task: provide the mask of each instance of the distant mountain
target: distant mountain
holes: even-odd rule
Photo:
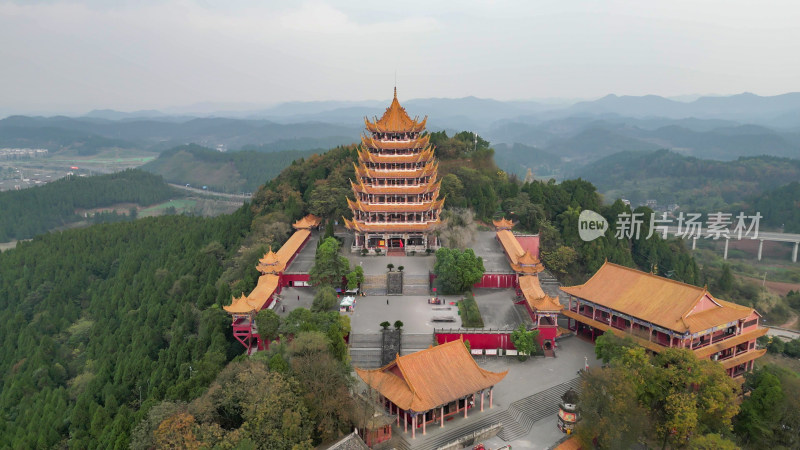
[[[686,156],[667,150],[660,150],[652,152],[622,152],[607,156],[577,170],[571,175],[589,180],[611,201],[617,198],[628,198],[635,206],[650,198],[656,200],[661,204],[678,203],[684,211],[703,212],[722,211],[749,198],[766,191],[800,179],[800,160],[768,156],[744,157],[731,161],[716,161]]]
[[[0,146],[43,147],[55,152],[88,142],[97,147],[103,146],[128,148],[135,147],[160,151],[168,148],[187,143],[196,143],[212,147],[223,146],[228,149],[237,149],[246,145],[262,145],[283,142],[278,148],[285,149],[292,140],[308,148],[329,148],[336,145],[348,144],[358,140],[360,129],[357,124],[349,127],[327,123],[301,123],[281,124],[265,120],[250,120],[223,118],[196,118],[181,121],[153,119],[119,120],[113,121],[99,118],[39,117],[13,116],[0,121]]]
[[[197,145],[184,145],[162,152],[158,158],[144,165],[140,169],[163,176],[166,181],[178,184],[190,184],[196,187],[205,186],[214,191],[233,193],[253,191],[277,175],[294,160],[322,152],[312,150],[302,151],[277,151],[267,154],[255,151],[241,151],[224,153]]]
[[[560,115],[611,114],[634,117],[697,118],[712,118],[768,125],[775,127],[789,127],[798,125],[797,118],[800,113],[800,91],[774,96],[760,96],[750,93],[729,96],[709,97],[701,97],[691,102],[680,102],[653,95],[641,96],[617,96],[613,94],[591,102],[579,102],[562,111]]]
[[[495,151],[494,158],[498,167],[508,173],[516,175],[523,180],[530,168],[535,178],[561,178],[563,168],[565,164],[560,157],[535,147],[528,146],[517,143],[512,145],[504,144],[498,144],[493,147]]]
[[[589,128],[569,138],[553,142],[545,148],[548,152],[581,161],[587,161],[595,159],[622,151],[641,151],[654,150],[662,147],[657,144],[647,142],[643,140],[630,137],[605,128]]]

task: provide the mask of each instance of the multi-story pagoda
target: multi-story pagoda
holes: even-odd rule
[[[353,220],[345,220],[346,227],[354,232],[353,251],[380,249],[390,253],[421,251],[438,248],[439,243],[432,231],[440,221],[440,215],[444,200],[438,198],[440,183],[437,179],[437,163],[434,156],[434,148],[429,142],[429,136],[424,133],[427,117],[420,121],[416,117],[412,120],[398,101],[395,88],[393,101],[381,118],[371,121],[365,117],[367,135],[363,135],[355,170],[357,179],[351,182],[355,200],[348,199],[349,206],[353,212]]]

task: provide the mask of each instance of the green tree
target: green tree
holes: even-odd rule
[[[518,359],[521,361],[525,361],[529,356],[537,355],[538,341],[538,330],[528,331],[523,323],[518,328],[511,333],[511,340],[518,352]]]
[[[461,250],[442,247],[436,251],[436,261],[434,267],[434,272],[445,293],[460,293],[471,288],[471,286],[480,281],[485,271],[482,258],[476,257],[472,249]]]
[[[317,248],[314,264],[309,273],[311,282],[316,285],[326,285],[332,287],[340,287],[342,279],[349,271],[349,261],[339,253],[340,245],[339,241],[334,238],[330,237],[323,240]]]
[[[548,269],[563,274],[567,273],[569,267],[577,260],[578,254],[574,248],[562,245],[552,252],[542,252],[542,261]]]
[[[329,286],[322,286],[318,288],[312,304],[312,311],[317,312],[328,311],[337,306],[337,295],[335,289]]]
[[[278,330],[280,326],[280,317],[273,310],[265,309],[258,312],[255,317],[255,323],[261,338],[269,342],[275,340],[278,336]]]
[[[737,450],[739,447],[732,441],[716,433],[710,433],[704,435],[698,436],[691,439],[688,446],[689,450]]]

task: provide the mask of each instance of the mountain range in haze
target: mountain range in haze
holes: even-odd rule
[[[763,154],[793,158],[800,156],[800,92],[767,97],[746,93],[724,97],[700,97],[692,101],[679,101],[657,96],[607,96],[597,100],[565,104],[530,101],[502,101],[469,97],[457,99],[413,99],[401,102],[411,116],[427,114],[429,130],[474,131],[495,145],[500,166],[523,176],[528,167],[539,173],[557,174],[564,171],[559,166],[580,166],[617,152],[668,149],[679,154],[707,159],[726,160]],[[41,117],[13,116],[0,120],[0,147],[44,147],[55,153],[74,147],[86,154],[105,147],[134,148],[157,152],[188,143],[232,150],[247,148],[266,151],[325,149],[358,141],[363,129],[363,117],[381,116],[389,101],[325,102],[292,102],[261,109],[247,109],[247,105],[223,105],[230,109],[199,117],[188,108],[169,112],[149,110],[128,113],[110,110],[96,110],[80,117]],[[215,104],[199,104],[197,108],[210,112]]]

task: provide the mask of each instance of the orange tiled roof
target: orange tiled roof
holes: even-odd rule
[[[305,242],[311,233],[309,229],[300,229],[291,236],[277,252],[273,252],[271,248],[259,262],[257,269],[264,274],[259,277],[257,287],[247,296],[232,299],[232,304],[222,307],[231,314],[244,314],[259,311],[263,308],[278,286],[280,274],[286,267],[291,259]]]
[[[404,356],[397,356],[393,362],[379,369],[367,370],[356,368],[356,372],[364,381],[402,409],[423,412],[496,385],[505,377],[508,371],[498,373],[488,371],[478,366],[464,345],[463,341],[459,339]]]
[[[766,353],[767,349],[759,349],[745,352],[727,360],[721,361],[723,368],[728,369],[736,366],[756,359],[762,356]]]
[[[354,163],[356,175],[357,177],[378,178],[419,178],[431,174],[435,176],[438,163],[432,160],[424,166],[420,168],[411,170],[394,171],[371,169],[365,167]]]
[[[307,229],[319,226],[323,218],[310,214],[295,222],[292,226],[296,229]]]
[[[271,246],[268,252],[259,261],[256,267],[262,274],[271,273],[277,274],[281,272],[285,269],[285,262],[282,262],[276,253],[272,251]]]
[[[432,147],[428,147],[417,153],[402,155],[381,155],[369,152],[369,151],[363,148],[358,148],[358,157],[360,162],[368,161],[374,163],[413,163],[422,161],[426,162],[430,160],[434,157]]]
[[[428,231],[440,223],[440,219],[424,224],[410,224],[400,223],[378,224],[360,222],[360,221],[344,219],[346,227],[351,230],[366,232],[421,232]]]
[[[426,147],[429,142],[430,136],[428,135],[423,136],[407,141],[382,141],[374,139],[369,136],[362,135],[362,143],[367,147],[378,149],[413,149]]]
[[[493,224],[497,230],[508,230],[512,229],[514,225],[513,221],[503,218],[502,218],[498,220],[492,220]]]
[[[358,183],[351,181],[351,186],[355,192],[362,192],[370,194],[421,194],[440,190],[441,180],[434,183],[427,183],[412,187],[400,186],[389,187],[385,186],[368,186],[358,179]]]
[[[247,296],[242,295],[241,297],[233,299],[231,305],[222,306],[224,310],[231,314],[246,314],[258,312],[265,307],[268,301],[278,286],[280,276],[270,274],[259,277],[258,283],[255,289]]]
[[[502,229],[496,232],[497,237],[504,249],[507,256],[508,256],[510,265],[515,272],[529,274],[533,274],[541,272],[544,268],[538,259],[523,249],[519,242],[510,230],[506,229]]]
[[[392,204],[369,204],[357,200],[355,201],[348,199],[347,200],[349,208],[352,210],[358,210],[368,212],[421,212],[433,210],[440,210],[443,205],[444,199],[434,201],[426,202],[422,204],[406,204],[402,203]]]
[[[532,311],[561,311],[563,307],[558,300],[546,295],[542,289],[539,282],[538,276],[526,275],[519,277],[519,287]]]
[[[371,122],[365,117],[365,125],[368,130],[374,132],[418,132],[425,128],[427,117],[420,122],[416,119],[411,119],[402,106],[400,106],[397,96],[396,88],[395,88],[393,101],[386,110],[382,117],[374,122]]]
[[[668,279],[611,263],[607,262],[583,285],[560,288],[566,293],[680,333],[694,333],[747,317],[753,313],[753,309],[715,299],[706,289]],[[705,297],[714,303],[713,308],[700,312],[692,313],[693,308]]]
[[[570,437],[570,438],[558,445],[554,450],[581,450],[582,446],[576,437]]]
[[[700,359],[704,358],[736,345],[758,338],[766,334],[769,328],[763,327],[731,338],[694,350],[695,355]]]

